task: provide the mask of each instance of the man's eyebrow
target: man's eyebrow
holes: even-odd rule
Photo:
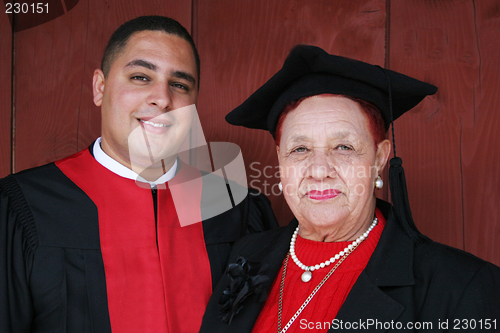
[[[186,80],[190,82],[194,85],[196,82],[195,78],[190,74],[186,72],[180,71],[174,71],[173,73],[172,71],[172,76],[178,78]]]
[[[128,63],[125,67],[130,67],[139,66],[144,67],[148,69],[153,71],[157,71],[157,66],[152,63],[140,59],[136,59]]]
[[[137,59],[128,63],[125,67],[130,67],[139,66],[144,67],[148,69],[153,71],[157,71],[158,67],[154,64],[145,60]],[[189,73],[182,71],[174,71],[170,74],[174,77],[186,80],[194,84],[196,83],[196,78],[195,80],[194,76]]]

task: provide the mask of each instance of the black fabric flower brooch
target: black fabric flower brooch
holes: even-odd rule
[[[243,302],[251,295],[256,295],[259,302],[263,302],[266,297],[266,293],[264,292],[263,283],[269,279],[269,277],[262,274],[266,271],[267,265],[260,267],[260,263],[251,262],[240,256],[235,263],[230,264],[227,270],[226,274],[228,274],[231,280],[230,284],[223,293],[219,301],[221,307],[219,317],[222,321],[222,322],[230,324],[234,316],[239,313],[243,306]]]

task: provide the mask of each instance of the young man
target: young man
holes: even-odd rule
[[[198,54],[190,35],[179,23],[166,17],[151,16],[137,18],[122,25],[111,37],[103,57],[102,68],[95,71],[93,81],[94,103],[102,109],[102,136],[87,149],[60,161],[6,177],[0,181],[0,332],[197,332],[208,298],[223,272],[232,243],[244,234],[274,227],[276,223],[268,202],[262,195],[247,195],[241,200],[233,201],[232,209],[206,213],[213,208],[214,194],[210,184],[218,177],[205,177],[197,170],[182,162],[177,156],[188,135],[196,115],[195,104],[198,96],[199,62]],[[179,209],[187,210],[198,223],[181,221]],[[226,183],[227,188],[238,188]]]

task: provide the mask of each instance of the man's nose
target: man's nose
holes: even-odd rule
[[[172,105],[171,91],[170,91],[168,83],[157,82],[152,85],[149,94],[147,102],[150,106],[155,106],[161,110],[169,111],[171,109]]]

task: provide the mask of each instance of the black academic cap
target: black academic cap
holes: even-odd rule
[[[357,60],[329,54],[318,47],[307,45],[298,45],[292,49],[281,69],[245,101],[226,116],[227,123],[251,128],[268,130],[274,135],[279,116],[285,105],[300,98],[327,93],[347,95],[364,100],[373,104],[381,110],[385,125],[386,132],[391,122],[389,88],[392,92],[393,121],[415,106],[427,95],[433,94],[438,90],[435,86],[412,78],[405,75]]]
[[[345,95],[361,99],[371,103],[379,108],[385,123],[386,132],[392,122],[419,103],[425,96],[434,94],[437,90],[435,86],[387,69],[356,60],[329,54],[320,48],[306,45],[299,45],[293,48],[279,71],[245,101],[226,116],[226,120],[231,124],[251,128],[268,130],[274,137],[278,119],[286,104],[304,97],[328,93]],[[404,171],[401,158],[396,156],[394,129],[393,125],[393,142],[394,158],[390,160],[389,181],[394,212],[407,234],[416,242],[425,242],[429,239],[419,232],[413,220],[409,204]]]

